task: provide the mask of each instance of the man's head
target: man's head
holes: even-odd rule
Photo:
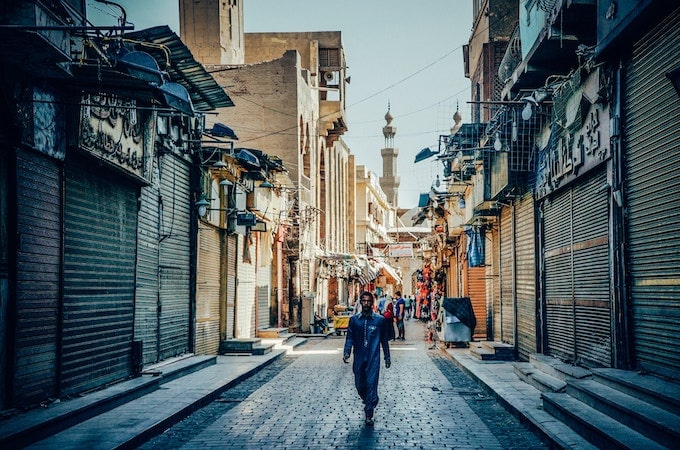
[[[397,291],[395,292],[396,298],[400,298],[401,296],[401,292],[399,291]]]
[[[360,296],[360,301],[362,312],[362,313],[367,314],[371,312],[373,307],[374,298],[371,292],[365,291]]]

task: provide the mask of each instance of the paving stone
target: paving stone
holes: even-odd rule
[[[304,345],[274,362],[254,376],[227,391],[217,400],[142,446],[146,449],[185,448],[267,448],[310,449],[391,448],[435,449],[449,448],[484,449],[519,448],[525,449],[544,448],[537,436],[527,429],[492,398],[484,393],[469,376],[456,367],[445,353],[438,349],[428,351],[424,338],[424,324],[410,321],[407,325],[408,340],[391,342],[392,366],[389,370],[381,366],[379,390],[380,400],[375,412],[375,425],[369,428],[363,424],[363,405],[354,388],[351,364],[342,364],[341,357],[345,336],[330,336],[324,339],[311,339]]]

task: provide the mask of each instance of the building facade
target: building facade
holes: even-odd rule
[[[195,112],[232,105],[229,97],[192,57],[176,35],[165,26],[134,33],[128,23],[102,29],[87,24],[84,6],[75,1],[66,9],[31,1],[5,3],[0,9],[3,23],[19,24],[19,28],[3,31],[2,51],[10,60],[23,61],[9,70],[4,88],[20,93],[3,108],[0,185],[2,261],[0,265],[0,320],[2,345],[0,398],[4,407],[29,406],[53,398],[82,393],[138,374],[144,365],[193,350],[194,259],[195,229],[192,225],[195,141],[200,141],[202,114]],[[160,55],[150,49],[161,40],[168,50]],[[32,55],[29,61],[9,56],[18,51]]]
[[[348,150],[339,139],[346,129],[345,112],[345,77],[346,68],[340,32],[270,33],[244,33],[238,15],[244,14],[240,2],[223,3],[200,1],[196,2],[181,2],[181,23],[206,25],[189,25],[182,34],[189,48],[195,49],[200,59],[222,86],[229,86],[234,95],[236,107],[220,111],[214,120],[232,127],[239,139],[239,147],[255,149],[280,158],[286,169],[290,185],[282,178],[273,177],[270,181],[278,192],[285,192],[292,201],[286,217],[272,217],[264,205],[261,210],[272,223],[276,242],[280,242],[281,274],[273,275],[274,284],[260,271],[256,283],[257,298],[268,297],[269,310],[282,311],[276,322],[293,331],[309,331],[314,311],[327,311],[329,300],[337,301],[339,289],[336,282],[328,283],[326,275],[319,277],[320,257],[326,248],[348,246],[348,229],[346,224],[332,219],[347,211]],[[242,325],[237,337],[255,337],[259,329],[275,325],[259,322]],[[240,302],[242,308],[263,311],[264,301],[251,300],[258,305]],[[214,50],[219,49],[226,54],[217,58]],[[240,284],[244,275],[237,270]],[[273,303],[281,301],[281,308]]]

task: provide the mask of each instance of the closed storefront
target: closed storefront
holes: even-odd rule
[[[236,337],[236,319],[237,287],[237,253],[238,235],[234,234],[230,234],[226,238],[226,311],[224,316],[226,320],[224,331],[226,339],[232,339]]]
[[[487,336],[486,325],[486,282],[485,277],[486,271],[485,267],[476,267],[467,269],[468,281],[468,291],[465,296],[469,296],[476,319],[476,325],[473,334],[473,339],[485,340]]]
[[[191,206],[190,199],[190,163],[182,156],[173,153],[169,153],[160,158],[160,203],[159,272],[160,284],[159,288],[160,332],[159,357],[163,359],[191,351],[189,339],[191,335],[190,310],[190,270],[191,260],[190,243]]]
[[[157,167],[153,172],[151,185],[141,188],[141,201],[138,216],[138,240],[136,274],[135,310],[134,325],[135,341],[141,342],[142,348],[142,364],[149,364],[159,362],[159,276],[158,272],[159,256],[160,193]]]
[[[495,320],[495,339],[516,346],[520,359],[528,360],[530,354],[536,351],[536,323],[535,240],[534,203],[532,194],[528,192],[501,210],[499,221],[500,225],[498,245],[500,249],[498,277],[500,294],[494,308],[497,313]]]
[[[553,93],[553,121],[562,125],[552,127],[547,147],[539,152],[535,191],[540,213],[539,228],[539,270],[542,338],[540,348],[546,353],[574,363],[590,367],[613,367],[613,343],[617,332],[613,324],[612,279],[612,233],[611,180],[612,166],[610,136],[610,105],[605,98],[598,95],[611,80],[610,74],[600,67],[591,71],[577,71]]]
[[[133,329],[138,186],[125,177],[102,170],[92,171],[92,160],[74,155],[66,160],[65,179],[63,295],[61,377],[63,395],[76,393],[127,377],[131,372],[131,353]]]
[[[219,351],[220,335],[220,286],[221,264],[221,229],[199,220],[198,239],[198,251],[196,299],[196,337],[195,352],[199,354],[215,354]]]
[[[612,363],[611,343],[612,339],[610,288],[609,242],[609,215],[608,192],[606,188],[606,173],[604,166],[588,179],[562,190],[543,204],[543,227],[544,237],[543,258],[545,283],[544,288],[546,315],[546,328],[548,353],[566,360],[583,364],[609,367]]]
[[[256,248],[254,244],[252,235],[238,235],[238,246],[241,251],[238,260],[239,267],[238,274],[238,289],[236,305],[236,338],[248,338],[255,337],[257,311],[256,300],[256,273],[255,252]]]
[[[15,170],[10,179],[16,178],[16,229],[10,225],[9,232],[17,231],[17,238],[9,240],[1,239],[0,243],[8,245],[3,248],[3,262],[10,260],[9,274],[16,269],[16,283],[0,286],[0,305],[3,309],[0,313],[0,325],[8,325],[15,345],[14,378],[11,382],[10,400],[14,404],[29,404],[57,395],[58,345],[61,248],[61,162],[45,155],[27,150],[16,150],[16,163],[7,165],[0,169],[3,177],[9,175],[4,170]],[[10,288],[16,292],[16,317],[14,321],[4,320],[9,299]],[[17,257],[15,269],[11,269],[13,256]],[[9,149],[7,157],[12,158],[15,152]],[[10,348],[3,346],[2,357],[6,356],[4,350]],[[2,367],[3,376],[10,373]],[[7,254],[8,248],[16,251]],[[10,191],[0,189],[3,194]],[[3,208],[3,216],[8,211]]]
[[[514,238],[515,246],[515,278],[516,326],[516,346],[520,359],[528,360],[530,354],[537,351],[536,316],[537,307],[536,298],[536,253],[534,201],[531,193],[526,193],[515,204],[515,234]]]
[[[680,379],[680,251],[680,201],[676,195],[680,190],[680,99],[666,74],[680,66],[680,13],[677,9],[633,45],[631,57],[625,68],[624,95],[625,120],[624,133],[626,228],[628,249],[627,260],[633,359],[635,367]]]
[[[506,207],[501,210],[500,219],[499,243],[500,253],[499,281],[500,285],[500,294],[497,307],[498,315],[495,319],[495,339],[510,344],[515,344],[514,333],[514,240],[513,207]]]

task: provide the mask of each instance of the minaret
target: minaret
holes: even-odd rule
[[[398,208],[398,189],[401,181],[397,175],[397,164],[398,150],[394,148],[394,137],[396,134],[396,128],[391,124],[393,117],[390,112],[390,107],[388,102],[388,110],[385,116],[386,124],[383,128],[383,134],[385,138],[385,147],[380,151],[383,159],[383,174],[379,180],[381,187],[385,193],[391,205]]]
[[[459,111],[458,104],[457,105],[456,111],[452,117],[454,122],[454,126],[450,129],[450,134],[453,135],[461,128],[462,117]]]

